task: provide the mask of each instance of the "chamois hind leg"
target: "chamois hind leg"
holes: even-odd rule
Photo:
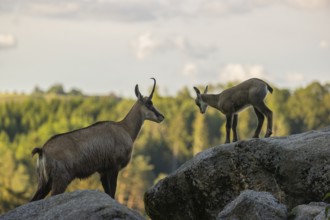
[[[66,192],[65,191],[67,187],[70,183],[73,180],[67,177],[70,175],[65,175],[65,171],[64,173],[63,171],[61,175],[54,175],[52,179],[52,185],[51,194],[52,196],[60,194],[64,192]]]
[[[233,137],[233,142],[234,142],[238,141],[237,128],[238,118],[238,114],[234,114],[232,125]]]
[[[270,137],[272,133],[273,119],[273,114],[271,110],[266,106],[264,102],[261,102],[257,107],[259,111],[263,113],[267,118],[267,130],[265,136],[266,137]]]
[[[39,181],[38,188],[37,192],[35,194],[31,200],[30,201],[30,202],[40,200],[46,197],[49,192],[50,192],[51,188],[51,181],[49,180],[48,179],[47,183]]]
[[[60,194],[65,192],[66,189],[69,183],[65,182],[65,183],[57,181],[52,183],[54,184],[53,185],[51,190],[51,194],[52,196]]]
[[[256,130],[254,135],[253,138],[259,138],[259,135],[261,131],[262,126],[264,121],[264,117],[266,117],[255,107],[253,107],[254,110],[257,117],[258,122]]]
[[[233,118],[231,114],[227,115],[226,116],[226,139],[225,143],[230,143],[230,132],[233,120]]]

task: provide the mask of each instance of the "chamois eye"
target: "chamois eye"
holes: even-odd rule
[[[146,103],[146,105],[150,106],[153,105],[152,101],[150,100],[149,99]]]

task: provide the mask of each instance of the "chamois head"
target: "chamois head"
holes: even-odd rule
[[[137,96],[138,100],[142,105],[142,113],[144,117],[146,120],[150,120],[158,123],[162,122],[165,118],[155,107],[152,102],[153,92],[154,94],[156,84],[156,80],[154,78],[150,78],[155,81],[154,82],[153,88],[151,94],[147,97],[143,97],[139,90],[138,85],[136,85],[135,90],[136,98]]]
[[[197,98],[195,100],[196,105],[199,107],[201,113],[203,114],[205,113],[208,106],[208,104],[207,103],[203,101],[202,96],[198,88],[194,87],[193,87],[197,95]],[[208,90],[208,86],[206,86],[206,87],[203,94],[206,94]]]

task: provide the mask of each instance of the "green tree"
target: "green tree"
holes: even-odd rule
[[[131,163],[121,172],[119,178],[118,183],[117,198],[120,203],[125,205],[128,207],[133,209],[144,210],[144,206],[143,201],[144,192],[152,185],[154,178],[152,171],[154,166],[149,163],[150,159],[147,157],[140,155],[135,155],[132,159]]]
[[[291,133],[297,133],[302,132],[308,130],[315,129],[329,125],[330,121],[329,114],[329,110],[324,102],[329,94],[329,90],[326,86],[322,86],[319,82],[313,82],[305,88],[297,89],[289,99],[288,103],[288,107],[290,110],[289,114],[291,127]]]
[[[287,104],[290,97],[290,91],[287,89],[282,89],[274,88],[273,94],[267,96],[266,102],[267,104],[273,112],[273,135],[276,136],[281,136],[286,135],[290,133],[290,127],[288,111],[289,113],[290,111],[288,108],[288,104]]]
[[[63,85],[60,84],[56,84],[52,86],[47,90],[48,95],[49,94],[51,94],[64,95],[65,93],[63,86]]]
[[[201,114],[197,114],[193,125],[193,155],[195,155],[200,152],[208,148],[210,144],[209,141],[209,131],[208,126],[206,123],[206,118],[205,116]]]
[[[81,90],[73,88],[74,89],[71,89],[69,93],[68,94],[68,95],[77,96],[82,96],[83,94]]]

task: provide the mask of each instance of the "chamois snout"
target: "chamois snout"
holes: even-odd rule
[[[159,113],[157,120],[158,118],[158,123],[162,122],[165,118],[164,115],[160,114]]]
[[[159,123],[162,122],[165,118],[163,114],[161,114],[154,106],[154,112],[157,118],[157,121],[155,122]]]
[[[201,109],[200,108],[200,113],[203,114],[206,112],[205,110]]]
[[[204,114],[205,113],[208,106],[206,103],[201,100],[201,98],[197,98],[195,101],[195,102],[199,109],[201,114]]]
[[[201,115],[202,114],[204,114],[206,112],[208,105],[202,98],[202,94],[200,92],[198,88],[194,87],[193,87],[196,93],[197,97],[195,100],[196,105],[199,107]],[[206,87],[203,94],[207,94],[208,88],[208,86],[206,86]]]
[[[164,115],[159,112],[153,105],[149,105],[151,106],[147,106],[147,111],[145,117],[148,120],[153,121],[158,123],[162,122],[165,118]]]

